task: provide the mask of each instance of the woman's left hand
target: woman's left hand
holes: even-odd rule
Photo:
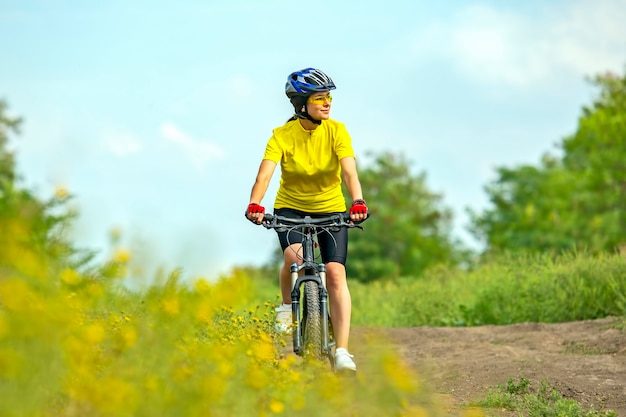
[[[358,222],[366,220],[369,215],[369,211],[365,201],[361,199],[358,199],[353,201],[352,205],[349,212],[351,221]]]

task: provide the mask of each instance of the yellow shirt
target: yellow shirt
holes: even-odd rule
[[[307,212],[318,213],[341,212],[347,210],[341,187],[341,166],[339,161],[346,157],[354,157],[351,139],[343,123],[324,119],[317,128],[311,131],[305,130],[297,119],[273,130],[273,135],[267,143],[264,158],[280,164],[281,168],[280,186],[275,199],[274,208],[290,208]]]

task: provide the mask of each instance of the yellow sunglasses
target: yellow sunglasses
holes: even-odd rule
[[[326,103],[327,100],[330,104],[332,101],[332,94],[328,94],[324,96],[310,97],[309,96],[308,103],[322,105]]]

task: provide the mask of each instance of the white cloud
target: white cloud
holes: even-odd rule
[[[589,73],[608,68],[620,69],[624,64],[626,45],[626,0],[600,1],[583,0],[572,3],[572,8],[566,11],[567,15],[557,19],[550,31],[558,46],[558,58],[566,65],[580,72]]]
[[[579,0],[558,3],[553,6],[545,6],[526,14],[484,5],[472,5],[461,10],[448,22],[438,22],[423,30],[413,41],[413,50],[420,55],[425,53],[442,55],[467,77],[486,83],[502,84],[522,88],[537,84],[554,83],[571,76],[578,78],[607,70],[620,71],[624,65],[626,41],[626,0],[603,1]]]
[[[115,133],[111,134],[106,134],[104,138],[104,145],[106,150],[118,157],[125,157],[139,152],[143,149],[143,145],[136,137],[129,133]]]
[[[209,161],[225,157],[225,153],[222,148],[214,144],[193,138],[182,131],[176,126],[171,123],[164,123],[160,130],[163,137],[170,143],[174,145],[182,151],[196,169],[201,170],[205,168]]]

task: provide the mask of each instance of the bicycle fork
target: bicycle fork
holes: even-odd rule
[[[303,355],[303,345],[302,328],[300,308],[300,297],[301,293],[300,289],[303,284],[308,281],[312,281],[316,283],[319,289],[318,293],[319,297],[319,301],[321,322],[321,345],[321,349],[324,354],[331,358],[331,350],[329,326],[328,303],[328,293],[326,287],[326,268],[324,263],[317,265],[318,276],[316,275],[308,268],[305,269],[305,275],[299,277],[299,271],[305,267],[294,263],[290,269],[291,275],[292,291],[291,295],[292,301],[292,322],[294,323],[293,336],[293,348],[295,353],[299,355]]]

